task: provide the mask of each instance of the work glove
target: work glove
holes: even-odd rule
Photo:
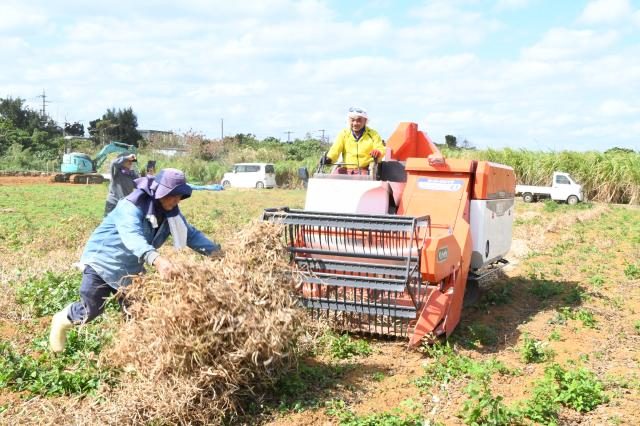
[[[370,152],[370,156],[377,160],[381,155],[381,152],[379,150],[375,149]]]
[[[322,156],[320,160],[320,164],[324,166],[325,165],[329,165],[333,162],[332,161],[326,154]]]

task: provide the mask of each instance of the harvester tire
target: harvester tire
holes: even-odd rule
[[[573,195],[572,195],[567,198],[567,204],[572,205],[576,205],[578,202],[579,201],[577,196]]]
[[[259,189],[263,189],[264,187],[264,183],[260,181],[259,180],[256,184],[256,188]]]
[[[530,203],[534,201],[534,197],[533,194],[529,193],[525,193],[524,195],[523,193],[523,201],[526,203]]]

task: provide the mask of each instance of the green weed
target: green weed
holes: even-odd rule
[[[63,353],[56,356],[48,351],[48,341],[46,336],[35,340],[30,353],[20,353],[8,343],[0,341],[0,388],[6,388],[15,391],[23,391],[33,394],[48,396],[67,394],[89,394],[95,391],[102,382],[111,383],[115,381],[116,372],[106,369],[102,369],[97,366],[96,356],[100,351],[104,343],[110,339],[109,331],[98,331],[96,327],[87,326],[81,331],[76,329],[69,332],[67,345]]]
[[[548,213],[552,213],[558,211],[560,208],[560,204],[552,200],[546,200],[544,203],[543,207],[543,211]]]
[[[605,281],[604,277],[599,274],[595,274],[597,275],[594,275],[589,278],[589,282],[592,286],[597,287],[601,287],[604,285]]]
[[[567,320],[571,319],[574,320],[578,320],[582,322],[583,326],[590,328],[596,328],[597,322],[592,312],[584,308],[582,308],[575,310],[569,307],[561,307],[558,311],[555,318],[550,321],[550,323],[555,324],[565,324]]]
[[[423,421],[420,415],[414,412],[417,406],[410,399],[400,404],[409,412],[405,412],[400,408],[396,408],[390,411],[362,416],[357,415],[350,410],[342,400],[333,400],[327,404],[326,413],[332,417],[336,417],[340,426],[423,426]]]
[[[551,333],[549,337],[549,340],[552,341],[559,341],[561,340],[561,336],[559,332],[559,331],[554,329]]]
[[[522,404],[518,410],[524,417],[541,424],[557,424],[558,415],[561,405],[565,406],[580,412],[587,412],[592,410],[608,400],[601,382],[595,377],[593,373],[583,368],[572,368],[568,370],[557,364],[553,364],[545,369],[545,376],[535,384],[532,398]]]
[[[521,357],[524,363],[538,363],[543,362],[549,359],[553,356],[553,351],[547,348],[545,344],[541,341],[536,339],[531,338],[527,335],[525,335],[523,344],[520,350]]]
[[[636,321],[635,320],[634,326],[634,330],[635,328],[636,333],[640,334],[640,320]]]
[[[508,304],[512,300],[513,292],[513,284],[509,282],[506,282],[501,285],[490,288],[487,292],[483,294],[480,303],[481,305],[485,305],[498,306]]]
[[[31,308],[35,315],[39,317],[53,314],[59,311],[65,306],[78,298],[78,291],[81,279],[81,274],[77,271],[70,271],[58,274],[52,272],[48,272],[42,277],[29,278],[24,284],[16,288],[16,299],[18,303],[27,305]]]
[[[568,305],[578,305],[582,303],[588,299],[588,296],[584,289],[578,286],[574,286],[569,289],[563,296],[563,301]]]
[[[295,370],[281,377],[276,384],[274,388],[274,396],[277,398],[280,410],[286,410],[301,411],[309,407],[316,406],[320,392],[335,385],[340,378],[342,378],[345,372],[352,368],[352,365],[313,364],[302,361]]]
[[[424,351],[432,360],[430,363],[426,364],[423,368],[425,374],[416,380],[414,384],[423,389],[428,389],[437,384],[447,384],[456,378],[465,377],[478,379],[488,377],[495,372],[499,372],[503,374],[514,374],[504,364],[493,358],[486,361],[476,361],[464,355],[455,352],[452,346],[448,343],[422,347]]]
[[[485,381],[473,382],[465,388],[465,391],[471,398],[464,403],[460,416],[462,417],[465,424],[470,425],[507,425],[517,423],[521,416],[518,412],[509,408],[502,402],[503,396],[493,396],[489,388],[489,381]]]
[[[493,328],[484,324],[472,324],[474,325],[467,326],[464,332],[457,335],[456,340],[466,348],[473,348],[475,349],[481,347],[491,346],[496,344],[498,340],[496,332]]]
[[[373,381],[379,382],[383,381],[385,378],[385,374],[381,372],[374,372],[371,377]]]
[[[593,373],[584,368],[572,368],[568,370],[563,368],[557,364],[549,366],[545,371],[545,379],[551,381],[557,386],[557,399],[561,404],[580,412],[587,412],[592,410],[602,403],[608,400],[601,382],[597,379]]]
[[[635,264],[627,263],[624,270],[624,273],[627,278],[633,280],[640,279],[640,264]]]
[[[367,340],[361,339],[354,339],[347,333],[338,336],[332,333],[327,333],[323,338],[331,356],[336,359],[348,359],[357,356],[368,356],[373,352],[370,344]]]
[[[531,293],[541,300],[547,300],[561,294],[563,290],[561,286],[557,283],[548,281],[540,280],[535,280],[530,289]]]

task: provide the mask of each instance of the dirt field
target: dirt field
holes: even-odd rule
[[[0,176],[0,186],[5,185],[31,185],[41,183],[54,183],[51,176],[47,175],[43,175],[41,176]]]
[[[636,268],[640,268],[640,208],[598,205],[573,208],[541,204],[527,205],[518,201],[510,261],[501,277],[483,283],[481,302],[463,311],[462,320],[451,338],[457,354],[478,362],[501,361],[512,373],[491,373],[489,393],[508,406],[531,398],[536,382],[543,377],[546,368],[555,363],[573,371],[583,367],[594,373],[608,397],[592,409],[583,412],[563,407],[557,422],[563,425],[634,425],[640,406],[640,286]],[[471,398],[465,390],[472,380],[468,375],[454,376],[427,386],[417,383],[426,377],[425,367],[433,366],[435,360],[419,351],[406,349],[406,342],[366,339],[373,353],[340,360],[325,352],[310,355],[303,360],[303,366],[313,374],[291,388],[285,405],[282,394],[267,395],[264,404],[249,411],[238,423],[278,425],[375,424],[417,424],[408,422],[365,423],[367,416],[400,410],[399,417],[413,411],[427,424],[459,425],[466,423],[460,413]],[[104,186],[97,185],[68,191],[93,201],[96,218],[70,217],[30,239],[21,236],[39,222],[24,224],[24,230],[0,241],[4,282],[22,282],[30,272],[43,276],[45,271],[64,271],[76,260],[79,249],[100,215],[104,198]],[[291,204],[289,191],[198,193],[185,205],[195,224],[216,237],[256,215],[260,208]],[[46,422],[46,414],[63,406],[93,401],[91,396],[34,397],[25,391],[15,392],[0,386],[0,424],[14,424],[29,420],[33,423]],[[50,316],[32,317],[13,300],[13,292],[0,305],[0,340],[25,348],[33,338],[46,333]],[[15,199],[0,202],[0,233],[6,236],[14,231],[16,221],[25,215]],[[545,362],[523,362],[522,349],[525,336],[537,340],[552,354]],[[0,177],[0,194],[10,197],[9,186],[39,182],[47,178]],[[336,413],[336,406],[353,413],[361,423],[342,420]],[[65,235],[77,229],[77,235],[53,242],[46,240],[46,235]],[[53,191],[50,204],[62,197],[60,191]],[[33,198],[41,197],[43,185]]]

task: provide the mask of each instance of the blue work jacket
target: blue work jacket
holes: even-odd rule
[[[146,219],[144,211],[126,198],[119,202],[114,210],[107,216],[93,233],[86,244],[81,260],[82,265],[90,265],[105,282],[115,289],[130,284],[132,276],[143,272],[145,260],[157,258],[157,249],[169,238],[170,230],[166,219],[156,229],[152,228],[151,223]],[[220,246],[210,240],[200,231],[187,222],[181,212],[180,214],[188,228],[187,241],[188,247],[202,254],[209,255],[213,252],[220,250]]]

